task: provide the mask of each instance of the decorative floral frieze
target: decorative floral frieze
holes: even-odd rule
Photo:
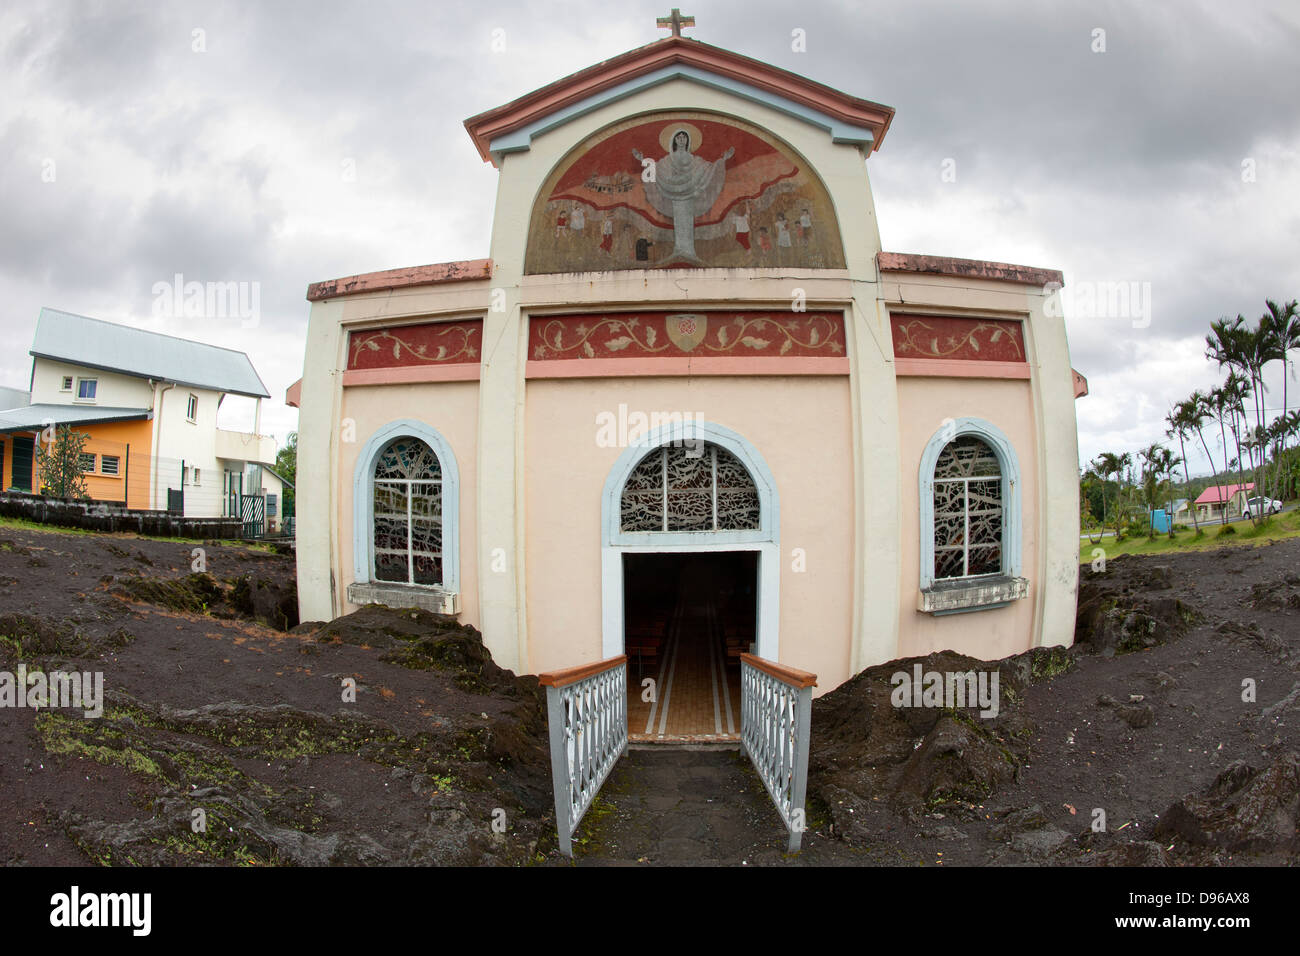
[[[1022,326],[1018,321],[939,316],[893,315],[891,319],[895,357],[899,358],[1021,362],[1026,361]]]
[[[482,320],[428,323],[351,332],[349,338],[348,370],[455,364],[478,363],[481,349]]]
[[[844,357],[845,351],[844,323],[840,313],[697,312],[591,314],[533,318],[530,326],[529,357],[534,360],[593,359],[699,356],[732,357]]]

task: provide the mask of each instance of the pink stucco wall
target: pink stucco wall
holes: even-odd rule
[[[479,627],[477,520],[477,448],[478,382],[442,382],[421,384],[349,387],[343,390],[340,418],[343,425],[338,442],[337,551],[333,565],[341,570],[337,582],[340,598],[354,578],[353,479],[358,453],[377,429],[397,419],[414,419],[438,431],[451,446],[459,472],[459,516],[461,621]],[[345,441],[348,418],[352,420],[353,441]],[[345,601],[343,613],[354,611],[358,607]]]
[[[988,660],[998,659],[1034,647],[1040,550],[1034,534],[1038,524],[1038,454],[1030,382],[1019,380],[925,378],[898,378],[900,437],[901,588],[898,658],[920,655],[947,648]],[[997,426],[1007,436],[1016,451],[1021,479],[1022,575],[1029,580],[1029,596],[1006,607],[937,617],[917,610],[920,552],[919,461],[927,443],[947,418],[979,417]]]
[[[795,377],[530,380],[527,384],[525,459],[529,670],[534,672],[584,663],[601,656],[601,496],[606,477],[624,449],[597,444],[597,416],[626,404],[629,411],[690,413],[742,434],[765,460],[777,484],[780,513],[780,661],[818,674],[822,691],[844,681],[849,675],[852,630],[853,476],[849,394],[847,377]],[[794,548],[805,550],[807,571],[791,571]]]

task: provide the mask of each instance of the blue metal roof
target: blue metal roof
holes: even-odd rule
[[[269,397],[269,393],[245,353],[42,307],[30,355],[92,368],[251,397]]]

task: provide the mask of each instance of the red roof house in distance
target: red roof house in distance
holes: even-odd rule
[[[1222,517],[1225,506],[1230,516],[1242,514],[1246,501],[1256,486],[1253,482],[1241,484],[1216,485],[1208,487],[1194,502],[1198,510],[1198,517],[1202,519]]]

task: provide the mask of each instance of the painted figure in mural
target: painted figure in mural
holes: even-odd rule
[[[791,248],[792,244],[787,222],[783,213],[778,213],[776,219],[775,226],[777,233],[777,246],[780,248]]]
[[[599,247],[606,253],[612,253],[614,225],[612,214],[606,213],[602,223],[602,239]]]
[[[747,202],[742,208],[738,209],[734,217],[735,229],[735,237],[738,242],[747,252],[750,248],[749,208]]]
[[[804,207],[799,222],[799,231],[801,240],[803,244],[807,245],[810,241],[812,225],[811,215],[808,209]]]
[[[690,133],[684,129],[678,129],[672,135],[670,152],[655,163],[653,180],[643,182],[646,201],[663,215],[672,217],[674,227],[674,246],[672,257],[698,263],[694,245],[695,219],[710,209],[722,191],[725,181],[725,164],[735,153],[734,147],[727,150],[719,160],[709,163],[691,152]],[[644,157],[638,149],[631,152],[638,162],[644,164]]]

